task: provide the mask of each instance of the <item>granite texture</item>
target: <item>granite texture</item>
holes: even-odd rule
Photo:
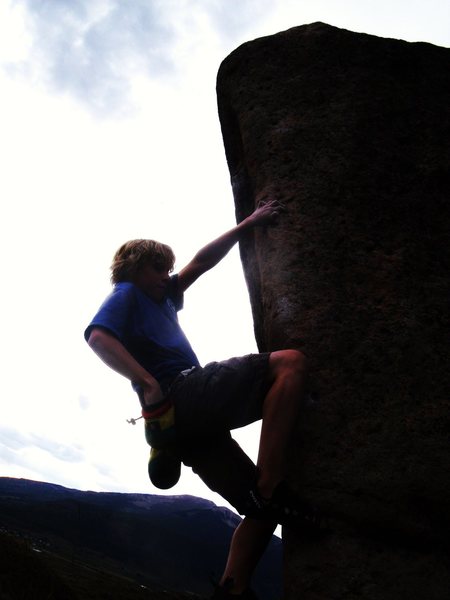
[[[285,586],[287,599],[443,600],[450,592],[450,480],[449,475],[450,405],[449,317],[450,277],[450,50],[428,44],[380,38],[313,23],[243,44],[223,61],[217,79],[218,106],[238,221],[248,215],[260,199],[275,195],[287,207],[277,226],[249,234],[241,243],[241,254],[253,312],[256,340],[261,351],[292,347],[302,349],[310,359],[309,393],[293,441],[289,476],[294,487],[328,514],[333,534],[314,544],[286,531]]]

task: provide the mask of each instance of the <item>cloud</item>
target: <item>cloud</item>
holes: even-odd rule
[[[48,439],[33,433],[25,433],[8,427],[2,426],[0,429],[0,459],[9,464],[13,463],[24,466],[25,462],[21,451],[38,450],[48,453],[54,458],[60,461],[72,463],[78,463],[84,460],[84,452],[79,446],[62,444],[54,440]]]
[[[262,19],[267,18],[274,11],[274,0],[240,0],[240,2],[232,4],[223,0],[197,0],[196,4],[203,7],[207,11],[211,25],[224,42],[229,41],[233,41],[243,37],[249,31],[253,29]]]
[[[90,398],[83,394],[78,395],[78,404],[81,410],[85,411],[88,410],[91,405],[91,401]]]
[[[187,62],[194,60],[194,49],[200,49],[200,56],[211,52],[211,40],[215,40],[214,47],[224,49],[224,54],[218,58],[218,62],[239,43],[245,40],[245,33],[253,28],[257,22],[273,10],[272,0],[243,0],[231,6],[222,0],[95,0],[17,0],[15,7],[23,8],[27,32],[30,37],[26,59],[11,61],[6,67],[10,74],[19,74],[58,93],[66,93],[81,102],[96,116],[125,115],[133,110],[131,95],[133,80],[136,76],[168,82],[183,74]]]
[[[96,114],[121,113],[130,109],[129,94],[133,75],[143,74],[149,77],[166,77],[174,72],[174,64],[170,54],[175,32],[167,16],[167,11],[161,9],[161,2],[144,0],[100,0],[96,2],[89,0],[20,0],[25,8],[28,28],[32,36],[31,49],[27,60],[16,63],[9,71],[13,70],[43,83],[55,91],[68,93],[84,103]]]

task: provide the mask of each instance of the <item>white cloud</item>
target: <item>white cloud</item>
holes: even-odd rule
[[[134,111],[130,95],[134,79],[144,76],[152,80],[174,81],[181,76],[198,51],[206,54],[208,46],[220,47],[234,42],[266,14],[271,4],[271,0],[242,0],[238,6],[216,0],[165,0],[99,0],[95,3],[90,0],[18,0],[23,8],[28,32],[28,54],[20,60],[8,60],[9,73],[19,75],[46,87],[56,93],[66,93],[72,95],[89,108],[97,117],[128,115]]]
[[[67,444],[34,433],[24,432],[8,427],[1,426],[0,429],[0,460],[3,464],[8,465],[8,469],[14,468],[14,465],[31,468],[35,467],[34,462],[29,460],[30,456],[39,457],[39,466],[41,467],[43,463],[53,462],[70,463],[71,466],[76,463],[83,464],[86,459],[84,451],[79,444]]]
[[[90,107],[93,112],[99,116],[106,112],[121,113],[127,108],[132,77],[141,72],[152,78],[166,77],[174,71],[174,65],[170,50],[174,40],[174,29],[161,2],[138,0],[127,2],[116,0],[93,2],[89,0],[40,0],[20,0],[27,9],[27,23],[33,40],[28,58],[15,64],[15,71],[48,86],[56,92],[68,92]]]
[[[82,394],[81,393],[78,397],[78,402],[81,409],[82,410],[88,410],[89,406],[90,408],[91,403],[90,399],[86,396]]]
[[[234,43],[236,39],[243,38],[247,32],[254,30],[258,23],[265,19],[274,11],[275,7],[273,0],[241,0],[238,2],[225,2],[222,0],[198,0],[192,3],[196,5],[197,9],[203,13],[209,22],[210,26],[225,43],[231,42]]]

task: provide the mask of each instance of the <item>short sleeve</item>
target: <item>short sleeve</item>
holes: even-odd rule
[[[93,329],[98,327],[107,330],[120,340],[124,338],[129,326],[131,316],[135,302],[135,297],[133,285],[129,283],[118,283],[114,288],[110,295],[107,297],[90,323],[84,332],[84,336],[87,342]]]

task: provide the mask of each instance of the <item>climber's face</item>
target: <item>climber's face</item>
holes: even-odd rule
[[[132,281],[137,286],[147,295],[156,302],[161,302],[165,296],[170,277],[169,272],[166,268],[158,268],[149,262],[148,262],[139,269]]]

